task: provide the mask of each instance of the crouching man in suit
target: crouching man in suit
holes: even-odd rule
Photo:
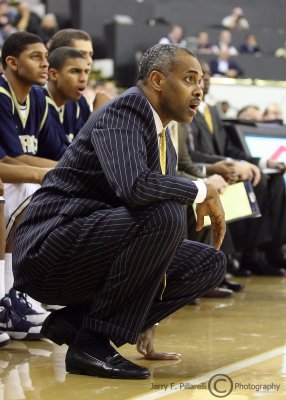
[[[93,114],[69,147],[56,168],[47,174],[42,187],[32,199],[24,219],[16,234],[14,264],[15,286],[43,303],[67,306],[51,314],[42,329],[43,334],[58,344],[67,343],[69,347],[66,357],[67,372],[112,378],[139,379],[150,377],[149,370],[124,359],[111,343],[118,347],[126,343],[136,344],[140,352],[150,359],[179,358],[178,354],[156,353],[153,347],[154,324],[219,284],[225,273],[225,257],[219,249],[225,233],[224,214],[217,191],[212,185],[175,177],[176,155],[166,128],[170,121],[191,122],[202,97],[201,83],[202,70],[194,54],[176,44],[158,44],[146,51],[141,61],[137,85],[103,106]],[[215,239],[215,247],[183,239],[185,225],[183,205],[197,203],[198,231],[202,228],[205,214],[210,216]]]

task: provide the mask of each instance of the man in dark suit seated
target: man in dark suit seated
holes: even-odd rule
[[[224,213],[216,190],[212,185],[175,177],[176,157],[166,126],[173,120],[191,123],[202,96],[201,84],[202,70],[194,54],[177,45],[170,44],[162,45],[158,44],[147,51],[141,61],[137,86],[126,91],[93,114],[69,147],[57,167],[47,174],[42,187],[33,198],[22,223],[17,231],[14,250],[14,265],[15,285],[44,303],[67,306],[51,314],[42,329],[43,334],[58,344],[67,343],[69,347],[66,357],[66,370],[71,373],[92,375],[110,378],[141,379],[151,376],[149,370],[124,359],[111,344],[110,340],[118,347],[126,343],[137,344],[139,351],[148,359],[178,359],[180,354],[156,353],[153,346],[154,324],[219,284],[225,273],[225,257],[219,249],[225,233]],[[197,229],[201,230],[205,214],[211,217],[215,247],[183,239],[185,224],[183,205],[195,203],[198,217]]]
[[[258,164],[260,160],[247,157],[245,153],[231,141],[224,128],[215,106],[210,106],[205,102],[201,102],[199,110],[190,127],[192,131],[192,149],[190,149],[191,157],[194,162],[212,163],[214,165],[219,161],[223,162],[226,168],[228,164],[235,167],[238,179],[244,180],[248,179],[252,181],[262,217],[231,223],[230,227],[236,250],[242,254],[241,264],[242,268],[249,270],[256,274],[263,275],[276,275],[281,276],[285,275],[285,267],[286,263],[283,258],[280,246],[286,242],[286,225],[285,186],[282,173],[286,170],[284,165],[276,163],[274,164],[270,159],[266,166],[281,169],[281,174],[276,174],[268,178],[260,171]],[[210,85],[210,70],[207,62],[201,62],[204,78],[204,96],[208,93]],[[227,181],[229,180],[223,167],[220,171]],[[218,169],[215,173],[220,173]]]

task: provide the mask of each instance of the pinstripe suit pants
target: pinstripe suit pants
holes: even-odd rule
[[[165,201],[148,206],[129,209],[122,207],[106,210],[99,210],[87,217],[77,218],[54,230],[45,240],[34,259],[30,251],[22,265],[16,265],[16,274],[27,274],[30,278],[28,283],[21,288],[37,300],[50,304],[72,305],[83,304],[83,311],[89,303],[90,309],[83,319],[83,323],[86,328],[105,334],[118,346],[128,342],[132,344],[137,342],[138,334],[220,283],[225,273],[225,259],[223,253],[204,244],[183,240],[185,224],[185,217],[183,206],[173,201]],[[167,273],[167,285],[161,300],[158,292],[165,272]]]

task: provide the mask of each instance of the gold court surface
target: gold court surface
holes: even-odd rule
[[[35,342],[15,341],[0,350],[0,400],[90,400],[94,399],[105,400],[153,400],[157,399],[176,400],[205,400],[223,398],[229,400],[268,399],[286,399],[286,278],[263,277],[239,278],[239,281],[246,284],[245,290],[227,299],[202,299],[199,306],[186,306],[159,324],[156,337],[156,349],[160,351],[174,351],[182,353],[182,361],[149,361],[142,359],[133,346],[127,345],[121,348],[120,353],[130,359],[151,369],[151,378],[142,381],[120,380],[111,380],[93,377],[66,374],[64,365],[67,346],[57,346],[47,340]]]

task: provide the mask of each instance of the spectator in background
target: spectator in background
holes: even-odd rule
[[[217,54],[221,51],[219,50],[228,50],[228,51],[231,56],[235,56],[239,54],[237,49],[233,46],[231,45],[232,39],[231,31],[230,33],[228,30],[224,30],[220,32],[218,44],[212,46],[212,52],[216,54]]]
[[[226,49],[221,49],[217,58],[212,60],[210,60],[210,64],[211,74],[214,76],[221,76],[231,78],[236,78],[240,77],[244,75],[244,71],[242,69],[237,63],[230,59],[230,55],[228,50]]]
[[[18,9],[18,13],[15,19],[14,24],[19,31],[25,31],[39,35],[40,30],[41,18],[35,13],[30,10],[30,7],[28,2],[22,1],[24,2],[20,2],[17,8]]]
[[[0,48],[1,48],[5,40],[8,36],[16,31],[12,24],[14,16],[13,10],[10,8],[7,0],[0,0]]]
[[[209,35],[207,32],[203,31],[202,31],[198,33],[198,40],[197,49],[197,53],[204,54],[211,54],[212,52],[212,47],[210,43],[209,42]]]
[[[159,44],[179,44],[185,47],[186,43],[185,39],[183,39],[183,31],[182,27],[178,25],[174,25],[166,36],[161,38],[159,42]]]
[[[263,115],[263,120],[266,121],[272,121],[283,120],[283,114],[282,109],[279,103],[277,103],[273,102],[275,103],[270,103],[265,109]]]
[[[224,101],[219,102],[216,104],[219,114],[222,119],[225,119],[236,118],[236,111],[232,105],[226,100],[222,100]]]
[[[241,54],[254,54],[257,56],[261,55],[261,50],[257,43],[257,42],[256,38],[254,34],[248,34],[245,36],[245,40],[241,45],[239,50]]]
[[[237,118],[241,120],[258,121],[262,121],[263,118],[262,113],[258,106],[254,105],[246,105],[246,106],[239,110],[237,114]]]
[[[275,57],[280,58],[286,58],[286,40],[284,43],[284,47],[283,47],[276,49],[275,54],[274,52]]]
[[[41,23],[39,31],[39,35],[43,40],[46,45],[55,33],[59,30],[56,16],[52,13],[47,13],[49,14],[44,15],[41,21]]]
[[[239,7],[235,7],[233,10],[231,15],[224,17],[221,23],[226,28],[236,30],[245,30],[249,29],[249,24],[244,15],[243,9]]]

